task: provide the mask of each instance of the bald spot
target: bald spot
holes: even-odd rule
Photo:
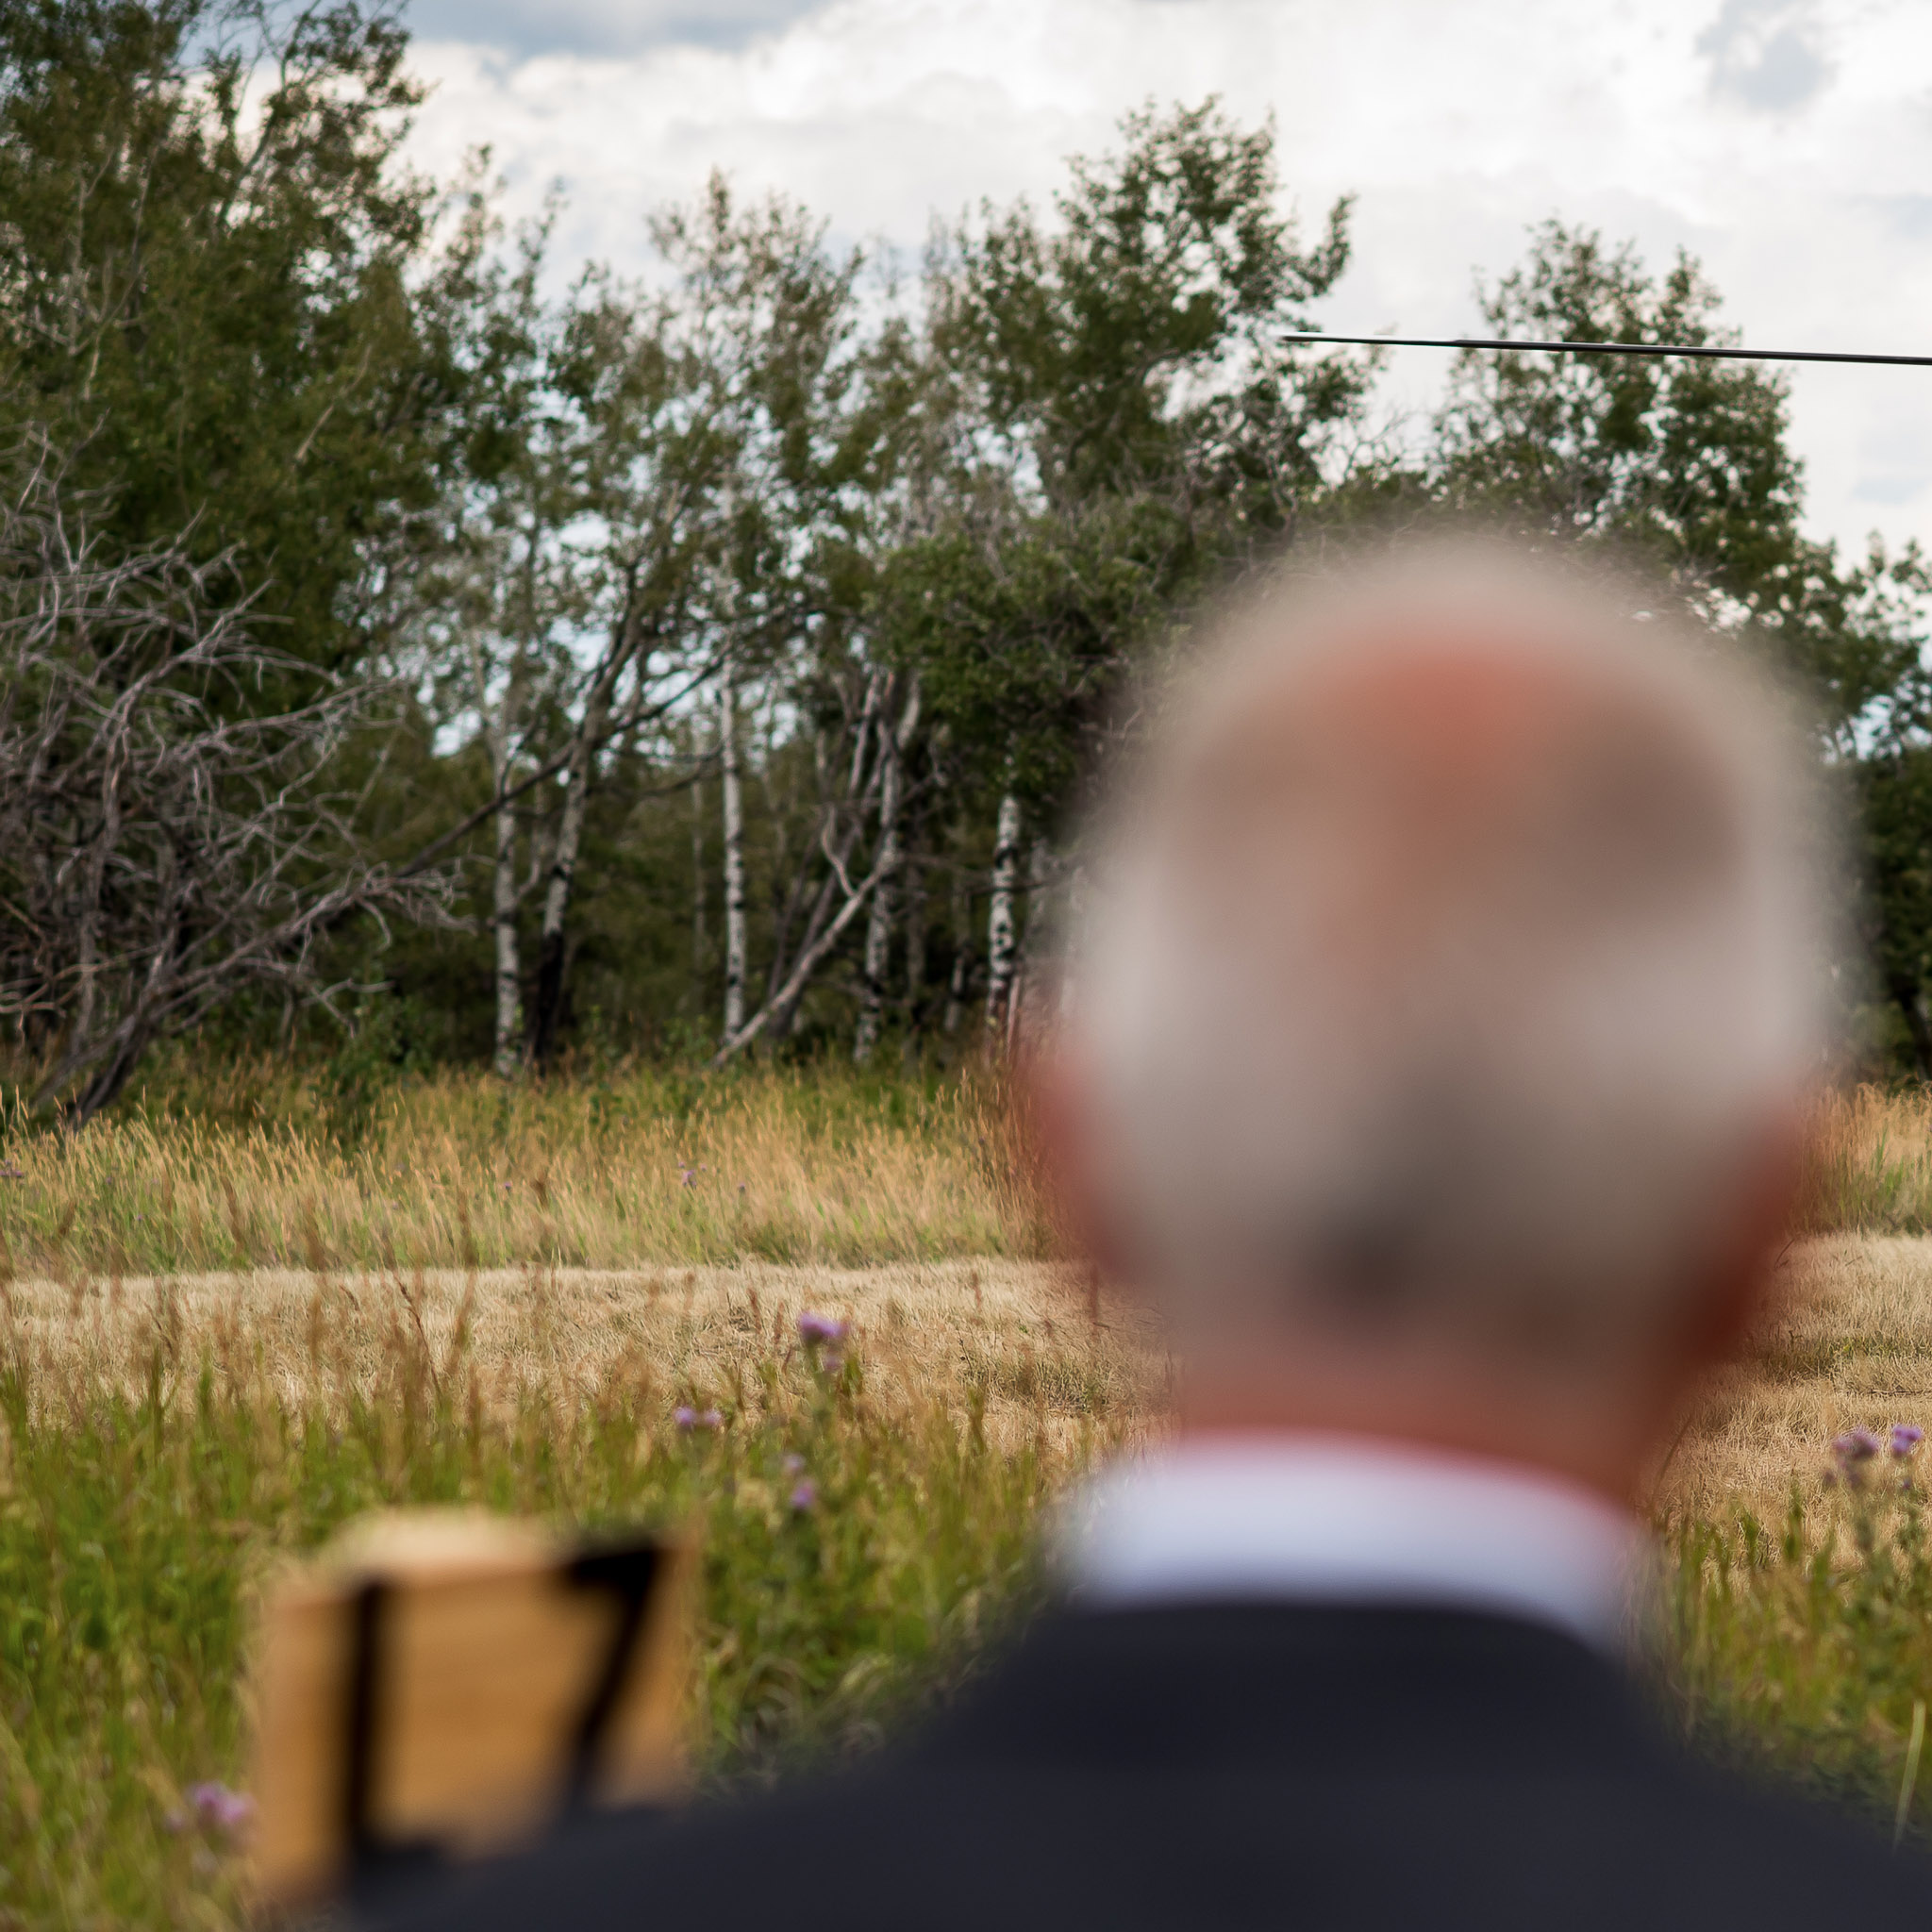
[[[1491,638],[1423,635],[1370,638],[1270,679],[1220,710],[1173,772],[1163,817],[1167,858],[1194,906],[1232,943],[1254,944],[1257,925],[1288,918],[1307,936],[1312,913],[1321,947],[1376,981],[1403,975],[1404,960],[1468,922],[1503,923],[1527,941],[1584,941],[1626,923],[1641,924],[1735,878],[1745,841],[1716,749],[1686,711],[1642,676],[1621,675],[1613,657],[1534,653]],[[1265,890],[1272,875],[1301,903],[1284,906]]]

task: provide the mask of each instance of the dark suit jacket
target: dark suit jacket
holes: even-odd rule
[[[688,1932],[814,1928],[1056,1928],[1276,1927],[1654,1932],[1857,1926],[1886,1932],[1932,1924],[1932,1866],[1826,1814],[1734,1784],[1678,1758],[1615,1668],[1561,1634],[1498,1616],[1407,1609],[1224,1606],[1050,1616],[924,1739],[850,1772],[739,1805],[701,1807],[664,1824],[615,1820],[575,1829],[524,1858],[455,1877],[405,1920],[414,1932],[545,1926]]]

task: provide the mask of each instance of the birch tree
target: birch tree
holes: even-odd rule
[[[1018,795],[1009,790],[1001,797],[995,837],[988,925],[988,984],[986,1010],[988,1032],[996,1041],[1003,1041],[1008,1028],[1019,955],[1016,898],[1019,890],[1023,831],[1022,807]]]
[[[907,761],[919,724],[920,700],[916,675],[908,678],[906,694],[896,720],[880,727],[877,880],[874,887],[863,954],[861,1007],[855,1037],[854,1059],[864,1065],[876,1048],[883,1024],[890,955],[897,907],[899,880],[904,864],[904,824]]]
[[[660,216],[653,235],[678,276],[674,331],[691,364],[719,462],[710,501],[711,536],[701,568],[695,618],[718,675],[725,956],[723,1055],[757,1038],[784,1036],[813,976],[842,942],[857,915],[851,874],[885,781],[874,729],[882,692],[898,690],[851,649],[858,632],[853,590],[878,477],[870,457],[879,430],[869,407],[856,299],[858,257],[836,258],[825,248],[823,226],[780,199],[740,208],[720,178],[697,206]],[[843,771],[845,785],[821,783],[818,825],[776,912],[763,1003],[750,1014],[751,943],[741,726],[745,694],[776,688],[817,738],[824,778]]]
[[[790,891],[798,917],[784,924],[794,935],[791,949],[774,954],[764,1002],[722,1041],[713,1064],[721,1064],[762,1036],[784,1038],[814,976],[869,909],[874,894],[903,861],[903,850],[873,835],[872,863],[860,868],[868,836],[876,834],[888,767],[902,735],[908,743],[918,721],[917,699],[908,680],[878,666],[854,675],[845,687],[850,706],[844,730],[837,735],[847,756],[832,761],[833,734],[822,728],[819,741],[821,790],[813,846],[802,856]],[[901,763],[900,805],[909,798]]]
[[[720,681],[719,720],[725,951],[723,1039],[729,1041],[743,1028],[748,951],[744,825],[735,669],[728,654]]]
[[[568,463],[575,532],[567,551],[575,578],[580,628],[598,640],[593,651],[581,652],[558,727],[567,744],[542,913],[529,1051],[536,1064],[548,1064],[559,1044],[566,996],[567,926],[591,794],[616,743],[659,724],[691,701],[724,660],[724,644],[711,602],[735,453],[701,293],[692,318],[690,290],[653,295],[601,273],[587,275],[554,325],[551,380],[574,433],[558,455]]]
[[[578,511],[571,452],[575,429],[552,380],[555,323],[541,293],[548,219],[521,230],[509,254],[499,253],[492,211],[479,192],[471,195],[463,221],[429,296],[462,386],[467,445],[449,480],[441,523],[425,574],[417,637],[423,676],[440,714],[467,725],[484,753],[491,792],[489,911],[493,996],[492,1063],[500,1078],[514,1078],[525,1058],[525,1023],[520,910],[542,875],[541,854],[527,839],[527,865],[520,865],[520,837],[533,804],[524,775],[543,758],[542,731],[570,678],[569,638],[579,610],[565,537]]]

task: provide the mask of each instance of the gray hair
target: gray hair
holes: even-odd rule
[[[1128,1263],[1182,1324],[1281,1313],[1443,1321],[1539,1346],[1596,1348],[1641,1335],[1684,1292],[1822,1058],[1829,1009],[1815,771],[1790,705],[1735,644],[1649,600],[1496,549],[1466,546],[1384,557],[1375,567],[1275,593],[1237,620],[1178,691],[1142,769],[1105,823],[1071,1041],[1088,1074],[1092,1191]]]

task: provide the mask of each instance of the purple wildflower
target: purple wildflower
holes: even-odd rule
[[[799,1315],[797,1326],[801,1340],[808,1347],[842,1341],[849,1332],[849,1324],[845,1321],[808,1311]]]
[[[791,1505],[794,1510],[804,1511],[811,1509],[818,1500],[818,1492],[815,1485],[809,1478],[799,1481],[791,1493]]]
[[[794,1451],[783,1456],[781,1466],[786,1474],[795,1475],[801,1474],[805,1467],[805,1458]]]
[[[689,1165],[680,1163],[678,1169],[681,1186],[685,1188],[694,1188],[696,1184],[696,1176],[698,1170]]]
[[[1917,1425],[1907,1424],[1896,1424],[1891,1428],[1890,1436],[1891,1454],[1896,1457],[1903,1458],[1910,1455],[1924,1439],[1924,1431]]]
[[[690,1431],[697,1425],[697,1412],[694,1407],[688,1406],[679,1406],[673,1410],[673,1420],[675,1426],[682,1431]]]
[[[204,1824],[230,1835],[238,1833],[252,1820],[255,1809],[254,1800],[244,1793],[235,1792],[217,1780],[192,1785],[186,1795],[193,1813]]]
[[[1872,1431],[1860,1428],[1840,1435],[1834,1440],[1832,1446],[1834,1453],[1841,1463],[1848,1466],[1858,1464],[1877,1455],[1881,1446],[1878,1439]]]

